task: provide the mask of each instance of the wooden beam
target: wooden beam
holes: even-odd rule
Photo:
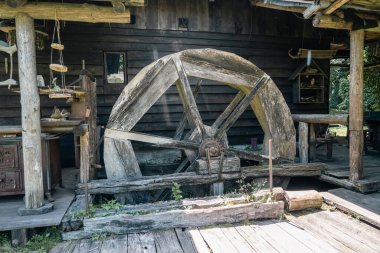
[[[39,208],[43,206],[44,197],[43,180],[42,163],[41,140],[40,105],[40,99],[37,84],[36,52],[35,45],[35,37],[34,22],[32,18],[25,14],[21,13],[16,15],[16,34],[18,49],[18,59],[21,101],[22,125],[22,137],[23,157],[24,171],[25,193],[25,205],[26,209]]]
[[[29,1],[27,0],[7,0],[5,1],[8,6],[14,8],[16,8],[24,5]]]
[[[228,180],[240,178],[243,176],[252,178],[267,177],[268,175],[268,166],[250,166],[248,167],[242,167],[241,172],[235,173],[227,173],[207,175],[198,175],[193,172],[189,172],[165,175],[153,176],[148,176],[125,179],[113,180],[108,179],[102,180],[94,180],[89,182],[88,187],[88,192],[91,194],[96,194],[100,193],[109,194],[123,193],[127,192],[138,191],[153,190],[172,187],[174,181],[182,185],[193,185],[208,184],[218,182],[222,180]],[[289,164],[273,165],[273,176],[283,176],[287,177],[302,176],[321,176],[321,171],[326,169],[328,165],[321,163],[309,163],[307,164]],[[79,184],[77,193],[83,193],[84,188],[84,184]]]
[[[317,124],[337,124],[348,125],[348,115],[346,114],[337,115],[329,114],[292,114],[292,116],[293,120],[297,122],[301,122]]]
[[[308,19],[322,8],[322,6],[318,4],[316,5],[317,4],[313,4],[311,5],[307,8],[305,9],[303,13],[303,17],[306,19]]]
[[[105,7],[87,4],[56,3],[50,2],[41,2],[29,3],[23,6],[16,8],[9,7],[5,2],[0,2],[0,19],[14,19],[18,13],[24,13],[28,15],[33,19],[54,20],[84,22],[97,23],[101,22],[110,23],[130,23],[130,9],[126,8],[126,11],[122,13],[115,13],[112,7]]]
[[[303,12],[305,9],[305,7],[299,7],[285,6],[281,6],[273,4],[261,2],[256,2],[252,5],[259,7],[267,8],[284,11],[300,13],[304,13]],[[252,0],[250,1],[253,2]]]
[[[363,176],[363,144],[364,140],[363,131],[363,117],[364,113],[363,108],[363,93],[364,85],[363,76],[364,34],[363,30],[350,31],[350,86],[349,121],[350,141],[349,145],[350,177],[351,182],[361,179]]]
[[[316,15],[313,19],[313,21],[312,22],[314,27],[323,28],[333,29],[346,30],[351,30],[352,28],[352,22],[347,22],[344,20],[338,17],[329,15]]]
[[[336,10],[343,6],[345,4],[351,0],[336,0],[336,1],[332,3],[329,7],[325,9],[323,13],[327,15],[331,14],[332,13]]]

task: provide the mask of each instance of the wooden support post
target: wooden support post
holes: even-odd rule
[[[309,144],[309,157],[310,161],[312,161],[316,159],[316,136],[314,126],[314,124],[310,124],[309,131],[310,131]]]
[[[350,144],[349,158],[350,164],[350,180],[354,181],[362,178],[363,172],[363,143],[364,139],[363,134],[363,89],[364,85],[363,78],[363,67],[364,31],[362,30],[350,31],[350,91],[349,116]]]
[[[43,180],[41,146],[40,102],[40,99],[37,86],[36,59],[34,20],[26,14],[20,13],[16,17],[16,31],[18,51],[19,78],[20,84],[22,120],[22,137],[25,191],[25,206],[27,209],[40,208],[43,204],[44,199]]]
[[[82,76],[82,81],[81,86],[82,90],[87,92],[86,99],[88,113],[90,114],[86,115],[86,119],[88,126],[88,148],[89,170],[89,179],[95,179],[96,175],[96,172],[92,165],[95,164],[97,159],[96,154],[97,154],[96,149],[97,144],[98,140],[97,135],[98,132],[97,127],[97,112],[96,89],[96,82],[94,82],[87,76]]]
[[[89,174],[90,168],[90,164],[89,141],[89,132],[85,132],[84,134],[80,135],[80,182],[83,183],[87,182]]]
[[[12,246],[16,246],[25,245],[27,241],[27,235],[28,229],[24,228],[25,229],[21,229],[13,230],[11,232],[11,242]]]
[[[300,163],[308,163],[308,123],[303,122],[299,122],[299,153]]]

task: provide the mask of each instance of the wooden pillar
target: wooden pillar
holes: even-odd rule
[[[350,142],[349,152],[350,174],[350,180],[354,181],[362,178],[363,174],[363,143],[364,139],[363,132],[363,89],[364,85],[363,78],[363,70],[364,30],[350,31],[350,87],[349,120]]]
[[[16,30],[18,53],[18,58],[19,76],[21,99],[23,155],[25,191],[25,207],[29,209],[42,207],[44,198],[42,165],[41,144],[40,106],[40,99],[37,86],[36,59],[34,20],[26,14],[20,13],[16,17]]]
[[[316,135],[315,131],[314,124],[311,123],[309,126],[309,133],[310,131],[309,140],[309,157],[310,161],[314,161],[316,158]]]
[[[300,163],[308,163],[308,123],[303,122],[299,122],[299,153]]]
[[[86,116],[86,120],[88,125],[88,135],[89,133],[88,140],[88,152],[89,156],[88,157],[89,161],[87,162],[89,165],[89,179],[94,179],[96,176],[96,171],[92,165],[96,164],[97,157],[96,156],[97,152],[96,151],[96,147],[98,142],[97,133],[98,132],[97,125],[97,115],[96,86],[96,82],[93,82],[88,76],[84,75],[82,77],[82,82],[81,86],[82,90],[87,92],[86,99],[87,108],[88,112]],[[82,150],[82,138],[80,146]]]

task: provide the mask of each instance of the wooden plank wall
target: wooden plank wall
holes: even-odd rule
[[[131,11],[136,18],[135,24],[120,25],[106,24],[64,23],[61,36],[65,46],[64,57],[65,63],[69,68],[67,83],[77,78],[81,68],[82,59],[86,60],[86,68],[94,73],[97,79],[98,91],[98,114],[101,124],[106,124],[113,105],[124,87],[119,84],[104,84],[103,67],[103,52],[108,51],[126,52],[127,62],[127,77],[130,81],[142,67],[163,56],[186,49],[208,47],[232,52],[250,60],[270,75],[283,93],[293,113],[328,113],[328,103],[308,105],[293,104],[291,82],[287,80],[292,72],[302,61],[288,58],[288,50],[292,48],[327,48],[327,44],[322,30],[314,30],[310,24],[290,13],[252,7],[248,0],[241,1],[219,0],[212,2],[205,0],[149,0],[147,7],[135,8]],[[171,136],[178,120],[182,114],[182,106],[174,88],[170,89],[141,121],[134,130]],[[226,86],[217,86],[209,81],[204,81],[197,101],[206,124],[211,123],[224,108],[233,97],[236,91]],[[262,137],[261,128],[249,109],[229,132],[230,143],[250,143],[251,137]],[[11,124],[21,124],[19,96],[3,87],[0,90],[0,125]],[[37,52],[38,73],[44,75],[45,83],[49,83],[49,69],[50,57],[49,40],[45,50]],[[65,106],[64,100],[53,100],[43,97],[41,104],[42,117],[50,115],[54,105]],[[178,17],[189,18],[189,31],[178,31]],[[0,81],[5,79],[4,68],[0,67]],[[328,72],[328,61],[318,62]],[[0,55],[0,66],[3,66],[4,55]],[[328,86],[325,93],[327,102]],[[48,25],[51,29],[53,25],[51,21]],[[191,80],[193,85],[197,80]]]

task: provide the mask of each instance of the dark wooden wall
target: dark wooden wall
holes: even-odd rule
[[[328,44],[323,31],[313,29],[311,24],[290,13],[251,7],[249,1],[216,0],[212,2],[205,0],[149,0],[146,8],[134,8],[135,24],[122,25],[106,24],[64,23],[61,37],[65,46],[64,57],[65,63],[69,68],[67,83],[77,78],[80,72],[82,59],[86,60],[86,68],[94,73],[97,79],[98,91],[98,116],[101,124],[106,124],[113,105],[125,85],[104,83],[103,53],[110,51],[125,52],[127,60],[127,77],[130,81],[142,68],[156,59],[168,54],[191,48],[212,48],[233,52],[251,61],[271,76],[282,92],[293,113],[328,113],[328,86],[326,90],[325,104],[294,104],[292,100],[292,87],[288,77],[302,61],[289,59],[288,50],[292,48],[327,48]],[[182,106],[174,88],[170,89],[149,112],[136,127],[135,131],[144,131],[158,134],[171,135],[175,129],[177,121],[182,115]],[[236,91],[226,86],[215,86],[209,81],[204,81],[197,101],[205,122],[210,124],[224,108],[233,97]],[[262,138],[261,129],[250,108],[229,132],[230,141],[235,144],[249,143],[252,137]],[[13,124],[21,124],[19,95],[0,87],[0,125]],[[50,42],[46,42],[46,50],[37,52],[38,74],[44,74],[45,83],[49,83]],[[41,108],[42,116],[49,116],[54,105],[65,106],[64,100],[52,100],[42,96]],[[189,31],[178,30],[178,20],[181,16],[189,19]],[[328,62],[318,62],[328,73]],[[5,79],[3,67],[0,69],[1,80]],[[0,55],[0,63],[2,67],[5,55]],[[191,80],[194,85],[196,80]],[[48,23],[51,29],[52,23]]]

